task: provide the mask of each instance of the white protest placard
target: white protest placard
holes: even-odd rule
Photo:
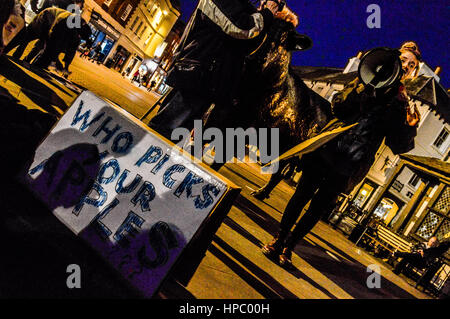
[[[230,189],[236,187],[204,166],[195,163],[171,143],[158,135],[119,107],[112,105],[86,90],[76,100],[39,147],[25,177],[25,182],[29,187],[67,227],[90,244],[127,279],[146,296],[152,296],[180,254],[206,219],[213,212]]]

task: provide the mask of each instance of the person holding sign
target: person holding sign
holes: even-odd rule
[[[312,152],[303,156],[301,160],[302,174],[295,192],[284,211],[278,232],[271,242],[262,247],[262,252],[270,258],[277,257],[281,266],[291,266],[292,251],[297,244],[333,206],[339,194],[347,192],[357,185],[367,173],[373,163],[376,152],[384,139],[387,146],[396,154],[404,153],[414,148],[414,138],[417,133],[417,125],[420,119],[418,111],[411,112],[403,82],[413,76],[409,62],[418,63],[421,56],[416,44],[415,49],[403,46],[395,57],[403,70],[403,77],[398,76],[393,84],[386,87],[375,87],[370,84],[363,84],[358,77],[348,84],[342,91],[335,95],[332,102],[332,111],[337,120],[333,121],[323,129],[328,131],[339,125],[358,124]],[[311,199],[310,206],[292,231],[292,229],[305,206]]]

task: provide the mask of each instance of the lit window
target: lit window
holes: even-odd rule
[[[112,0],[107,0],[103,2],[103,4],[109,7],[112,2]]]
[[[156,14],[154,18],[154,22],[156,26],[158,26],[162,19],[162,14],[163,14],[161,10],[158,9]]]
[[[150,33],[146,41],[145,40],[145,45],[147,45],[150,41],[153,34],[154,33]]]
[[[159,6],[155,4],[150,11],[151,12],[150,16],[153,18],[156,12],[159,11]]]

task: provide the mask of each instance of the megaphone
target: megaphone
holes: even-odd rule
[[[400,53],[398,50],[382,47],[370,50],[362,57],[358,69],[358,74],[361,81],[366,85],[372,86],[373,88],[377,89],[389,87],[401,79],[403,74],[402,65],[399,57]]]

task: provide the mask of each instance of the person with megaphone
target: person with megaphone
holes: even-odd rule
[[[300,158],[302,174],[294,194],[286,207],[277,233],[271,242],[263,246],[262,251],[267,257],[276,259],[283,266],[291,266],[292,252],[297,243],[313,228],[323,215],[329,213],[340,193],[348,193],[359,183],[368,172],[374,161],[375,155],[383,140],[394,154],[404,153],[414,148],[414,139],[417,133],[417,126],[420,120],[420,115],[416,108],[410,110],[409,99],[404,86],[404,82],[417,76],[420,58],[420,52],[415,42],[407,42],[398,50],[383,48],[377,48],[368,52],[362,57],[357,78],[352,81],[340,92],[335,95],[332,101],[332,110],[335,118],[327,124],[321,133],[325,133],[340,127],[355,125],[311,152],[306,153]],[[305,206],[310,200],[310,205],[293,230],[291,231]]]

